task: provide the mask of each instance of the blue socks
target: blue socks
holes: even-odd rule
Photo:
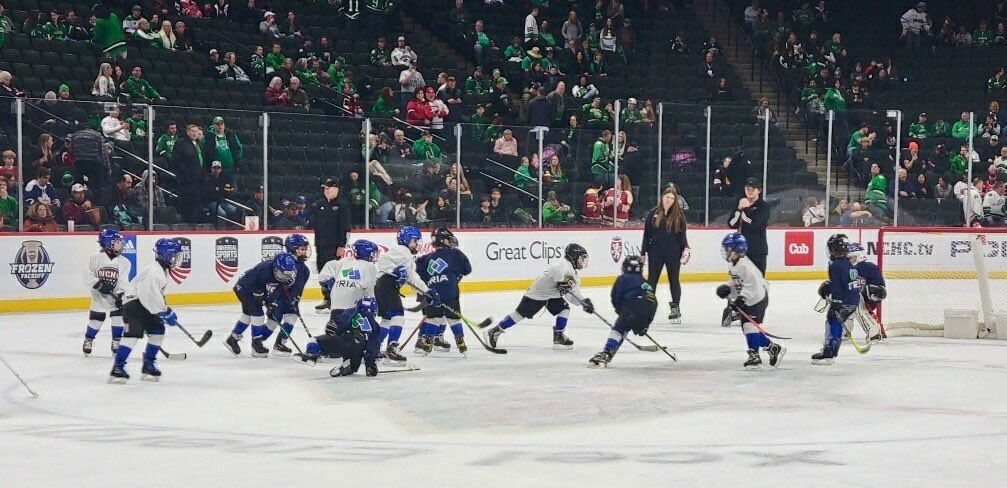
[[[160,349],[160,346],[156,344],[149,344],[149,342],[146,346],[143,358],[144,358],[144,361],[151,361],[155,360]]]
[[[389,343],[398,343],[402,332],[402,326],[393,325],[388,328],[388,339]]]
[[[464,330],[461,323],[457,323],[450,326],[452,333],[456,338],[463,337],[464,337]]]
[[[131,352],[131,347],[120,344],[116,351],[115,356],[115,364],[120,366],[125,364]]]
[[[758,350],[763,347],[768,347],[771,343],[767,337],[761,332],[755,333],[749,333],[745,334],[747,344],[749,349],[754,350]]]
[[[421,337],[434,336],[438,327],[426,321],[421,323],[419,333]]]
[[[236,336],[242,335],[249,326],[249,324],[239,321],[238,320],[232,330],[232,334]],[[254,334],[254,328],[253,330],[253,336]]]
[[[553,328],[557,331],[562,331],[566,328],[568,320],[566,316],[562,314],[556,316],[555,327]]]
[[[267,327],[263,325],[259,325],[257,326],[252,326],[252,338],[260,340],[266,340],[273,332]]]
[[[123,335],[124,327],[122,326],[112,326],[111,329],[112,338],[115,340],[121,339],[122,335]]]
[[[312,341],[306,345],[306,355],[320,356],[321,352],[320,346],[316,342]]]
[[[98,332],[98,329],[93,328],[89,326],[87,326],[85,334],[85,338],[90,339],[95,339]],[[121,329],[123,328],[120,328],[120,337],[121,335]],[[113,335],[114,333],[114,328],[113,330]]]
[[[500,322],[498,326],[502,329],[507,329],[515,325],[516,321],[509,315],[503,319],[504,320]]]

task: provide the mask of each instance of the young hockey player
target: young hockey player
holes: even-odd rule
[[[589,367],[595,368],[602,367],[607,367],[630,331],[641,336],[646,334],[657,310],[657,302],[653,288],[642,276],[643,262],[640,256],[631,255],[626,257],[622,264],[622,274],[618,277],[611,290],[611,302],[618,316],[615,324],[610,333],[603,350],[589,360]]]
[[[262,344],[263,338],[267,336],[267,330],[264,309],[267,294],[271,288],[282,285],[288,287],[295,282],[298,267],[296,260],[291,254],[284,252],[276,255],[272,260],[261,262],[245,272],[239,279],[234,288],[235,293],[241,303],[241,314],[231,333],[225,341],[225,346],[233,355],[239,355],[241,351],[239,344],[243,333],[250,325],[252,328],[252,347],[254,356],[263,357],[269,352]]]
[[[111,351],[115,353],[123,334],[121,300],[129,285],[128,280],[131,264],[121,253],[123,246],[122,236],[115,229],[101,229],[97,240],[101,249],[90,258],[86,282],[90,289],[91,296],[88,321],[82,347],[83,353],[86,357],[92,352],[93,342],[108,315],[111,328]]]
[[[379,256],[377,263],[379,275],[375,287],[375,294],[381,318],[381,327],[388,330],[388,343],[385,353],[386,360],[395,363],[402,363],[407,359],[398,352],[398,343],[404,323],[404,308],[399,288],[407,283],[418,290],[420,300],[434,306],[440,305],[439,295],[436,291],[429,289],[416,272],[416,264],[414,256],[418,251],[420,240],[422,236],[419,230],[412,226],[406,226],[399,229],[397,236],[397,245],[390,248]]]
[[[484,335],[490,346],[496,348],[499,337],[508,329],[524,319],[531,319],[544,307],[556,317],[553,338],[554,349],[571,349],[574,343],[565,334],[570,308],[563,296],[569,293],[578,298],[583,310],[589,314],[594,313],[594,307],[590,299],[579,297],[580,278],[579,271],[585,269],[588,263],[588,254],[585,248],[579,244],[571,243],[565,247],[564,259],[552,265],[532,283],[519,303],[517,309],[506,317],[497,325],[487,330]]]
[[[768,285],[760,270],[746,255],[748,248],[747,240],[740,232],[733,232],[722,239],[722,255],[729,264],[730,283],[719,285],[716,291],[718,297],[729,299],[732,308],[738,310],[742,323],[742,329],[745,334],[748,347],[748,359],[743,363],[744,367],[760,367],[762,363],[760,348],[765,348],[769,355],[769,364],[774,367],[779,367],[786,351],[785,347],[771,341],[756,325],[751,319],[760,324],[764,321],[766,310],[768,306]]]
[[[267,301],[266,327],[258,339],[262,342],[268,339],[278,326],[282,329],[277,335],[273,348],[274,355],[281,356],[287,356],[291,355],[291,349],[286,345],[286,341],[289,337],[300,314],[299,303],[305,286],[310,275],[310,271],[305,263],[311,256],[308,239],[303,235],[299,234],[292,234],[285,239],[284,244],[286,251],[296,259],[296,270],[295,279],[290,286],[279,285],[271,288]],[[253,356],[262,357],[266,355],[256,351]],[[253,342],[256,337],[253,330]]]
[[[329,289],[328,300],[331,305],[330,321],[335,321],[336,317],[345,310],[352,309],[361,297],[374,297],[374,289],[377,278],[377,271],[374,263],[378,257],[379,248],[376,244],[368,240],[361,239],[354,242],[352,246],[353,253],[348,253],[341,259],[328,261],[319,274],[318,280],[323,289]]]
[[[439,306],[429,305],[423,311],[426,321],[421,324],[416,349],[417,354],[427,354],[435,349],[441,352],[449,352],[452,346],[442,337],[449,324],[460,354],[467,351],[461,319],[455,312],[460,311],[459,282],[472,271],[471,264],[463,252],[457,248],[457,239],[449,229],[441,227],[431,232],[431,243],[436,250],[417,259],[417,271],[420,277],[429,287],[437,292],[444,305]],[[447,311],[444,306],[451,308],[454,312]]]
[[[156,360],[165,330],[165,325],[173,326],[178,325],[177,314],[166,304],[164,294],[167,284],[167,273],[169,269],[178,266],[182,257],[182,247],[176,240],[162,238],[156,242],[154,250],[155,262],[151,264],[139,272],[123,299],[123,318],[126,325],[124,335],[114,357],[114,364],[109,377],[109,383],[124,383],[130,378],[125,369],[127,360],[132,350],[143,336],[147,334],[147,345],[143,354],[142,379],[149,381],[158,381],[161,373],[156,366]]]
[[[376,376],[378,372],[376,361],[383,338],[383,331],[377,324],[375,317],[377,306],[373,297],[363,297],[352,307],[343,310],[326,325],[326,333],[315,337],[313,341],[307,344],[305,354],[298,357],[303,361],[314,363],[321,357],[342,358],[342,365],[332,368],[331,376],[348,376],[354,374],[363,362],[367,376]]]
[[[838,354],[844,332],[844,324],[855,311],[860,303],[861,283],[858,272],[848,257],[849,242],[846,234],[835,234],[828,239],[827,246],[830,256],[830,261],[828,273],[829,279],[819,287],[819,295],[824,299],[831,299],[827,314],[825,337],[822,351],[812,355],[812,363],[818,365],[831,365]]]
[[[877,340],[883,338],[883,331],[880,325],[880,302],[887,297],[886,283],[878,266],[866,260],[866,253],[864,248],[860,243],[851,242],[848,247],[848,254],[861,280],[861,289],[863,309],[857,312],[868,314],[864,318],[870,326],[869,340]]]

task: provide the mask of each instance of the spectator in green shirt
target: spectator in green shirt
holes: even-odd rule
[[[372,109],[372,113],[379,117],[391,117],[396,116],[401,112],[396,106],[395,97],[390,87],[382,87]]]
[[[555,48],[557,44],[555,37],[548,31],[549,25],[548,20],[541,20],[539,28],[539,36],[538,40],[540,45],[544,48],[548,48],[550,47]]]
[[[610,145],[612,138],[612,132],[608,130],[604,130],[599,137],[593,144],[592,148],[591,167],[591,171],[595,178],[595,181],[604,182],[609,182],[613,180],[612,175],[614,168],[612,164],[611,151]]]
[[[521,64],[521,69],[526,72],[526,73],[530,71],[533,65],[539,63],[542,57],[539,47],[535,46],[530,49],[526,54],[526,56],[522,59]]]
[[[203,144],[202,155],[208,160],[221,162],[223,175],[233,179],[236,169],[240,166],[243,155],[243,145],[235,132],[228,130],[223,117],[217,116],[212,121],[212,125],[207,129]]]
[[[148,81],[142,78],[142,70],[139,66],[135,66],[131,72],[131,76],[123,84],[123,92],[131,97],[133,102],[148,103],[155,101],[165,100]]]
[[[504,50],[504,59],[508,62],[516,66],[519,65],[524,58],[526,53],[522,45],[521,37],[514,36],[511,44]]]
[[[969,161],[969,152],[967,146],[964,145],[960,147],[959,153],[954,156],[950,159],[950,172],[956,175],[956,177],[964,176],[967,171]]]
[[[962,112],[960,120],[953,125],[951,131],[952,137],[963,140],[967,140],[970,135],[969,112]],[[972,128],[971,132],[974,137],[978,132],[978,128]]]
[[[172,159],[174,147],[178,140],[177,129],[177,124],[173,121],[169,121],[166,128],[166,132],[159,137],[156,143],[155,152],[158,156],[162,157],[168,160]]]
[[[833,87],[827,89],[823,97],[823,105],[826,112],[833,111],[838,115],[846,112],[846,97],[841,84],[841,80],[837,79],[835,82]]]
[[[145,141],[147,138],[148,124],[144,117],[144,108],[138,105],[133,107],[133,112],[130,117],[125,120],[129,124],[130,138],[131,141]]]
[[[267,70],[267,74],[275,72],[281,68],[286,58],[282,51],[282,46],[278,43],[273,43],[270,53],[266,54],[265,59],[265,63]]]
[[[859,129],[853,132],[850,137],[847,147],[848,156],[852,157],[853,152],[862,146],[862,140],[868,137],[869,127],[867,123],[861,123]]]
[[[61,16],[59,11],[54,9],[49,12],[49,21],[42,26],[41,31],[42,36],[47,39],[60,41],[66,39],[66,33]]]
[[[973,39],[973,44],[978,47],[985,47],[993,44],[994,36],[994,31],[989,30],[987,21],[985,20],[980,21],[978,29],[975,30],[972,37]]]
[[[642,117],[638,105],[637,99],[633,98],[629,98],[627,101],[627,106],[621,110],[620,118],[621,124],[634,124],[642,121]]]
[[[4,6],[0,3],[0,48],[2,48],[6,39],[14,35],[16,31],[14,24],[10,17],[5,14]]]
[[[542,218],[543,222],[550,223],[564,223],[568,221],[570,216],[571,210],[570,206],[559,201],[556,191],[549,191],[545,202],[543,206]]]
[[[383,37],[378,37],[375,48],[370,51],[369,57],[370,65],[381,68],[388,68],[392,66],[390,58],[390,51],[386,45],[386,39]]]
[[[487,55],[492,54],[497,50],[493,45],[492,41],[484,31],[484,24],[483,20],[477,20],[474,25],[474,29],[470,37],[473,43],[473,52],[476,65],[483,65]]]
[[[606,126],[610,121],[609,114],[602,105],[602,101],[600,97],[595,97],[590,103],[583,105],[583,111],[585,115],[585,120],[589,127],[594,126]]]
[[[831,39],[827,40],[823,45],[826,52],[831,54],[838,59],[839,55],[843,51],[844,47],[842,43],[841,34],[837,32],[832,35]]]
[[[492,87],[492,83],[490,79],[484,77],[482,68],[477,66],[475,70],[471,76],[467,78],[464,89],[467,94],[476,94],[476,95],[488,93]]]
[[[921,112],[918,117],[918,121],[910,125],[908,132],[909,138],[919,139],[923,139],[934,136],[927,121],[927,115],[925,112]]]
[[[441,150],[437,144],[433,142],[433,133],[424,131],[421,137],[414,141],[412,149],[414,155],[418,161],[423,161],[430,160],[439,162],[441,158]]]
[[[0,228],[5,226],[10,227],[16,230],[18,226],[18,206],[17,201],[13,196],[9,194],[9,183],[6,177],[0,175]]]
[[[887,195],[888,185],[887,178],[881,173],[880,166],[876,163],[872,163],[871,168],[871,178],[866,189],[864,201],[870,206],[880,210],[880,212],[871,212],[876,216],[888,211],[888,204]]]

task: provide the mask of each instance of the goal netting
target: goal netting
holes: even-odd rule
[[[884,228],[879,231],[878,244],[878,264],[886,281],[888,294],[882,305],[882,322],[888,336],[944,336],[945,315],[955,317],[976,316],[976,338],[995,337],[995,317],[1007,308],[1007,229],[933,228]]]

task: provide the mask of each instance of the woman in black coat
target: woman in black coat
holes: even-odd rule
[[[681,323],[680,302],[681,298],[680,267],[688,261],[690,253],[687,237],[687,225],[684,213],[680,205],[675,187],[672,185],[664,190],[659,203],[646,220],[641,252],[648,265],[648,282],[655,290],[663,267],[667,270],[672,297],[669,319],[674,323]]]

